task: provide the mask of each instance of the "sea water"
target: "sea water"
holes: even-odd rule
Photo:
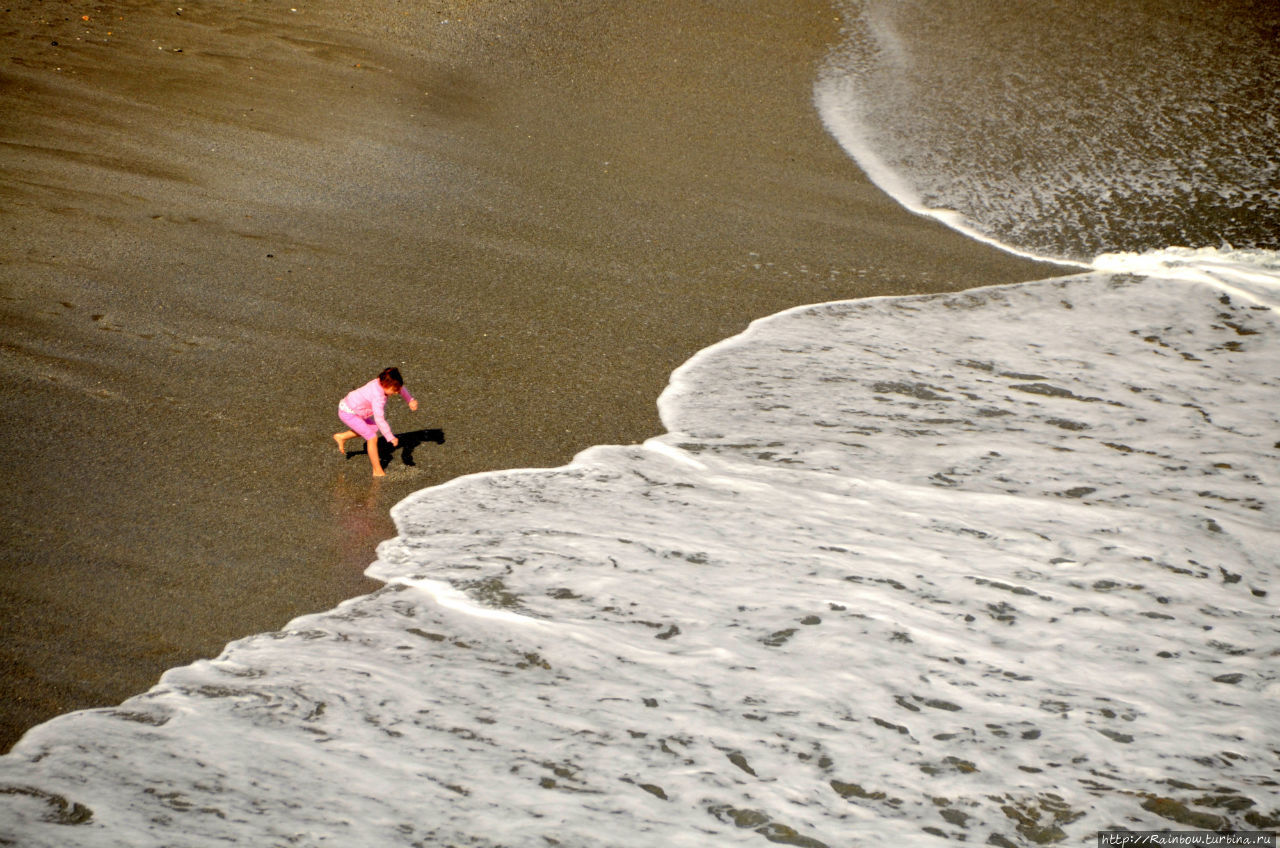
[[[931,0],[927,3],[848,0],[846,38],[817,87],[817,100],[827,126],[875,182],[909,208],[937,216],[968,233],[1025,254],[1090,263],[1098,254],[1179,246],[1277,249],[1280,244],[1280,160],[1276,140],[1280,127],[1280,6],[1268,0],[1158,0],[1146,3],[1053,0],[995,3],[984,0]]]
[[[1064,220],[1062,239],[1117,247],[1077,276],[959,293],[803,306],[762,320],[682,365],[658,402],[668,434],[638,446],[589,448],[566,467],[472,475],[412,495],[393,510],[399,534],[381,545],[369,571],[385,589],[230,645],[220,658],[169,671],[157,687],[115,708],[69,714],[32,730],[0,764],[0,839],[23,845],[696,846],[1090,842],[1099,829],[1275,829],[1280,823],[1280,503],[1279,257],[1265,245],[1267,217],[1253,221],[1260,246],[1190,248],[1072,233],[1091,218]],[[850,9],[851,37],[817,85],[824,118],[841,141],[875,135],[855,118],[875,52],[859,53],[855,25],[874,17],[899,63],[918,39],[871,4]],[[885,148],[851,146],[865,168],[919,198],[927,170],[886,162]],[[920,207],[998,242],[999,227],[978,212],[934,204]],[[1006,246],[1043,255],[1036,240]]]

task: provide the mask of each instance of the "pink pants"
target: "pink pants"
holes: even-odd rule
[[[340,409],[338,413],[340,420],[361,437],[367,440],[375,438],[378,434],[378,429],[373,417],[364,418],[355,414]]]

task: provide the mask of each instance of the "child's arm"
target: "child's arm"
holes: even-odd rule
[[[378,428],[386,440],[394,445],[398,445],[398,440],[391,428],[385,417],[385,409],[386,395],[380,395],[373,400],[373,417]]]
[[[418,407],[418,403],[416,399],[413,398],[406,387],[402,385],[400,392],[401,397],[406,401],[411,411],[417,411]]]

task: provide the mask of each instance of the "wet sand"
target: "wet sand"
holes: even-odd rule
[[[70,709],[113,704],[152,685],[166,668],[218,654],[224,644],[377,587],[361,574],[380,540],[395,534],[387,510],[409,492],[462,474],[499,468],[559,465],[590,444],[636,442],[661,431],[654,404],[671,371],[700,348],[740,331],[751,320],[797,304],[842,298],[945,290],[1052,276],[1067,270],[1008,257],[904,212],[873,188],[823,130],[810,101],[814,76],[840,24],[825,2],[559,3],[538,10],[499,0],[411,5],[388,0],[302,5],[211,2],[192,9],[134,1],[94,7],[19,1],[0,13],[0,316],[4,438],[0,615],[0,743],[6,751],[27,727]],[[387,479],[372,481],[366,456],[339,457],[331,440],[340,396],[394,363],[422,403],[417,414],[392,401],[392,425],[420,444],[391,458]]]

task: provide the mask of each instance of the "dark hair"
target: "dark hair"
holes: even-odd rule
[[[397,389],[403,388],[403,380],[397,367],[390,367],[385,369],[378,375],[378,379],[381,385],[385,387],[393,387]]]

